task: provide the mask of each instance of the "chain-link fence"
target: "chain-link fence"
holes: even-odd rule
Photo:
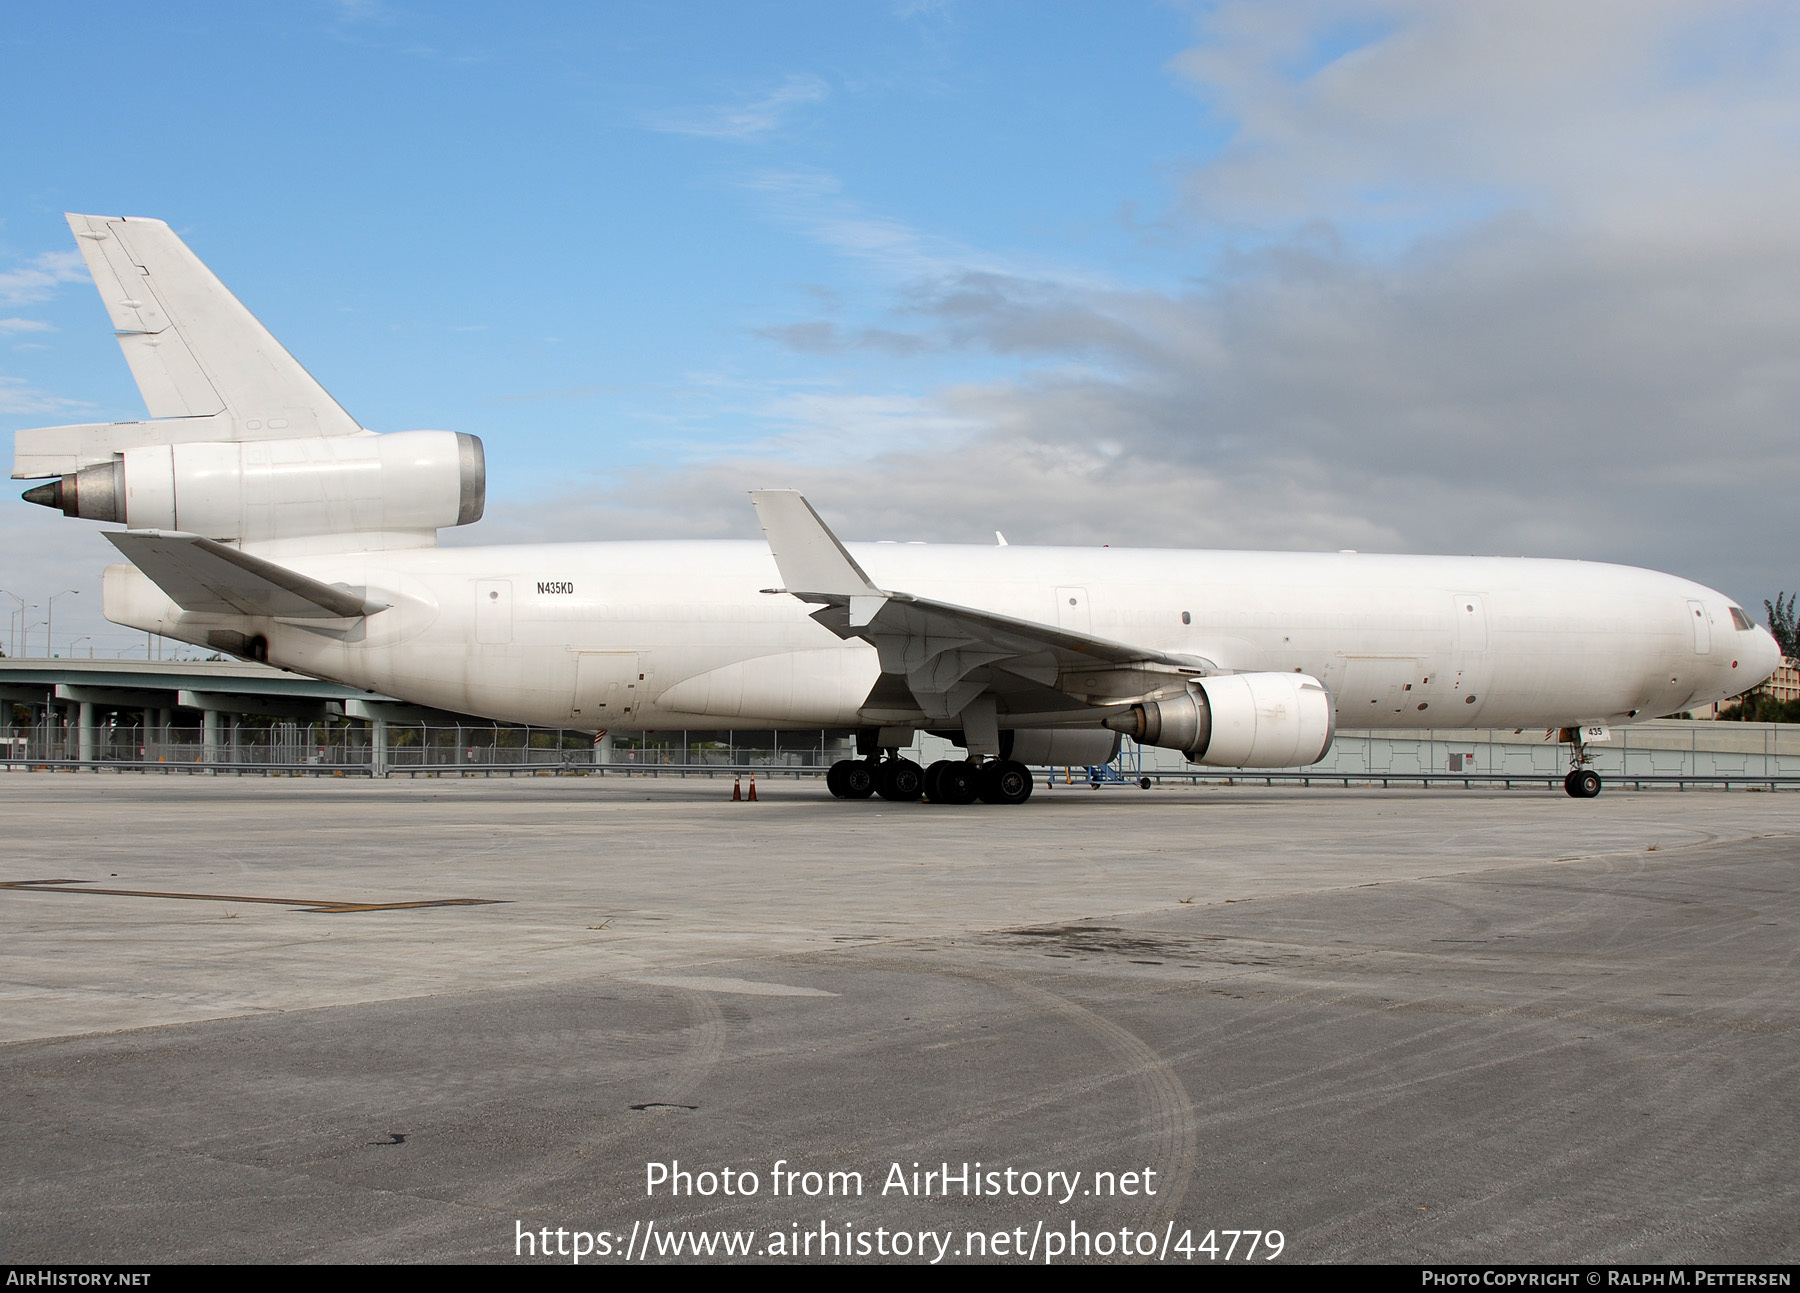
[[[489,724],[380,724],[348,720],[312,722],[223,718],[215,724],[159,725],[110,720],[94,723],[85,745],[77,723],[39,709],[31,722],[13,722],[0,737],[0,760],[14,766],[130,768],[171,771],[219,770],[253,772],[278,770],[387,775],[438,772],[500,773],[549,771],[713,774],[753,770],[802,775],[822,774],[835,760],[855,756],[852,734],[819,730],[768,732],[703,731],[623,734],[598,738],[584,731]]]
[[[493,724],[401,724],[342,719],[312,722],[216,715],[210,725],[185,711],[169,711],[170,725],[126,721],[143,711],[113,711],[99,715],[84,740],[74,710],[17,706],[0,730],[0,763],[15,768],[73,768],[194,772],[372,775],[520,775],[541,774],[687,776],[731,775],[820,776],[838,759],[856,757],[854,733],[844,730],[631,732],[594,737],[590,732]],[[1197,767],[1175,751],[1138,747],[1128,739],[1110,769],[1055,768],[1056,784],[1135,785],[1202,781],[1301,781],[1311,784],[1555,784],[1568,768],[1568,749],[1538,732],[1344,732],[1318,765],[1266,772]],[[1590,746],[1594,769],[1610,784],[1800,784],[1800,725],[1661,722],[1613,732],[1612,742]],[[905,753],[923,763],[963,754],[942,738],[921,734]]]

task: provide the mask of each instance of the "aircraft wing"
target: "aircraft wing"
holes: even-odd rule
[[[1115,705],[1172,690],[1185,690],[1186,679],[1216,671],[1209,661],[1138,647],[1027,620],[877,587],[798,491],[768,490],[750,494],[786,587],[777,590],[822,607],[812,617],[842,638],[860,637],[878,648],[884,678],[870,699],[875,709],[905,705],[894,683],[901,681],[928,718],[950,723],[975,698],[988,693],[1005,700],[1009,714],[1071,715],[1091,706]]]
[[[385,605],[202,536],[174,531],[105,531],[109,541],[183,610],[199,613],[264,616],[310,620],[355,618],[384,609]]]

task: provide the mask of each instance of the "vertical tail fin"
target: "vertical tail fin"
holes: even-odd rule
[[[239,432],[275,431],[281,439],[351,434],[362,429],[161,220],[70,214],[67,218],[114,325],[121,346],[153,419],[229,416]]]
[[[152,420],[30,429],[15,433],[14,478],[29,479],[68,474],[108,462],[127,449],[153,445],[333,437],[359,434],[364,430],[287,351],[161,220],[69,214],[67,219],[100,294]]]

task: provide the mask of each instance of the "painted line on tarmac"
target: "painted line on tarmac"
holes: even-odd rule
[[[89,882],[77,879],[58,878],[54,879],[0,882],[0,889],[24,892],[48,892],[204,901],[256,903],[293,907],[310,913],[333,914],[404,910],[456,906],[495,905],[510,901],[477,898],[422,899],[385,903],[377,903],[256,896],[133,890],[85,887]]]

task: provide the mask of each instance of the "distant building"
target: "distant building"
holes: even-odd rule
[[[1800,660],[1784,656],[1780,665],[1772,676],[1761,685],[1739,696],[1691,710],[1689,715],[1695,719],[1715,719],[1721,711],[1736,708],[1746,696],[1769,696],[1780,702],[1800,701]]]
[[[1784,656],[1780,666],[1772,677],[1760,688],[1756,689],[1758,693],[1771,695],[1778,700],[1786,702],[1800,699],[1800,660]]]

